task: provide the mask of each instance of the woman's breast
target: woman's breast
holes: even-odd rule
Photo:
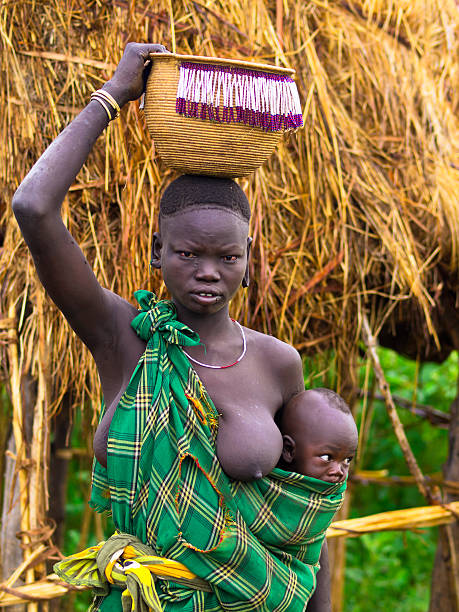
[[[258,406],[252,406],[243,408],[235,407],[221,411],[217,440],[217,455],[224,472],[233,479],[246,481],[264,476],[270,472],[277,464],[282,450],[282,436],[269,410]]]

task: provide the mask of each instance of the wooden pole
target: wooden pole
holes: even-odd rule
[[[16,451],[16,471],[18,475],[21,520],[22,544],[24,551],[24,560],[28,559],[32,553],[30,535],[30,503],[28,487],[28,474],[25,433],[23,398],[21,392],[21,374],[19,358],[18,339],[16,326],[9,329],[7,350],[9,365],[11,399],[13,410],[13,420],[12,425]],[[16,320],[16,310],[15,303],[10,303],[8,314],[9,319]],[[35,578],[33,569],[27,569],[25,577],[26,582],[33,582]],[[29,612],[38,612],[38,608],[31,607]]]
[[[459,523],[456,519],[455,523],[439,529],[439,536],[431,583],[431,594],[429,612],[450,612],[454,610],[459,610],[459,570],[458,566],[459,550]],[[446,480],[459,482],[459,395],[454,401],[451,407],[451,418],[449,434],[449,454],[447,462],[444,468],[444,476]],[[459,492],[446,494],[446,502],[454,502],[459,500]]]
[[[426,499],[431,500],[433,496],[427,484],[423,474],[412,451],[396,409],[390,390],[380,363],[376,348],[376,340],[371,331],[367,316],[363,314],[362,327],[362,337],[372,362],[373,368],[380,390],[385,402],[386,408],[396,436],[410,471],[414,477],[418,488],[421,493]]]
[[[16,450],[13,433],[11,432],[8,442],[6,454],[4,472],[2,472],[4,489],[1,519],[0,542],[1,578],[2,582],[6,580],[12,575],[14,571],[23,561],[23,552],[20,546],[16,534],[21,530],[21,519],[19,497],[19,485],[17,475],[15,475],[15,460]],[[13,612],[24,612],[24,605],[21,608],[15,607]],[[0,596],[0,607],[2,600]]]
[[[23,568],[19,574],[24,574],[25,583],[31,583],[46,574],[46,568],[43,562],[36,566],[36,561],[47,547],[43,545],[43,539],[49,539],[50,530],[46,528],[47,492],[47,471],[49,443],[47,405],[48,368],[47,347],[43,306],[43,289],[37,290],[36,301],[38,313],[39,339],[36,382],[28,373],[24,373],[19,340],[16,323],[8,328],[8,338],[7,351],[9,367],[11,400],[13,411],[12,429],[15,446],[15,470],[17,477],[19,493],[20,525],[19,531],[23,552]],[[8,318],[16,322],[16,304],[13,300],[9,307]],[[18,577],[16,572],[5,581],[6,588],[13,587]],[[27,612],[39,612],[39,605],[35,602],[27,602]],[[40,607],[41,612],[45,612],[48,608],[46,603]],[[0,592],[0,602],[4,597],[6,592]],[[10,495],[6,490],[5,495]]]

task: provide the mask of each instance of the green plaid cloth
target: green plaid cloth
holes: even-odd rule
[[[110,594],[111,585],[122,592],[121,600],[123,611],[150,612],[164,612],[156,590],[155,580],[159,577],[179,583],[187,587],[212,592],[209,584],[196,576],[182,564],[176,561],[156,556],[150,547],[131,534],[115,533],[109,539],[63,559],[54,565],[54,572],[65,582],[72,585],[91,587],[94,593],[99,595],[101,601]]]
[[[215,407],[181,347],[199,344],[199,336],[177,320],[174,305],[169,301],[158,301],[153,293],[138,291],[135,295],[142,309],[131,325],[147,345],[113,417],[108,438],[107,470],[95,460],[90,505],[99,512],[111,511],[117,531],[133,534],[159,555],[179,561],[212,586],[213,592],[198,591],[167,580],[158,580],[156,589],[165,612],[261,611],[272,612],[302,612],[315,588],[319,555],[325,532],[342,503],[346,483],[332,484],[275,468],[267,477],[251,482],[232,481],[223,471],[216,456],[218,417]],[[94,610],[121,611],[121,592],[113,590],[110,595],[96,602]]]

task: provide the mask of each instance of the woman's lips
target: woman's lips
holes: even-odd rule
[[[201,304],[206,305],[214,304],[220,301],[222,298],[221,294],[217,294],[213,292],[191,292],[191,296],[193,300]]]

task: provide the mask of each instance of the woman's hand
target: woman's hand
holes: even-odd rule
[[[102,88],[112,95],[118,103],[120,107],[124,106],[127,102],[139,98],[145,90],[146,81],[151,68],[151,64],[150,53],[169,53],[163,45],[155,44],[151,44],[129,43],[125,48],[124,53],[117,67],[113,76]]]

